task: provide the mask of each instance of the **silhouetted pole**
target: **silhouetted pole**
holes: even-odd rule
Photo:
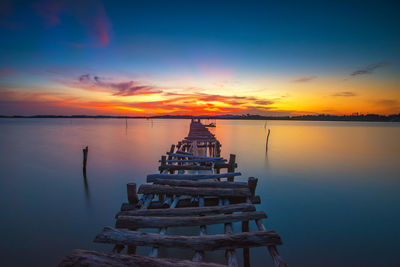
[[[268,131],[266,141],[266,150],[268,150],[268,145],[270,133],[270,129],[268,129]]]
[[[83,172],[85,179],[86,177],[86,170],[87,160],[88,150],[88,146],[86,146],[83,150]]]

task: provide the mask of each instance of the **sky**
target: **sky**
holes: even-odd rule
[[[116,115],[120,116],[183,115],[255,114],[272,116],[314,114],[345,114],[360,113],[389,114],[400,113],[400,1],[186,1],[107,1],[93,0],[79,1],[53,0],[35,1],[1,0],[0,8],[0,115]]]

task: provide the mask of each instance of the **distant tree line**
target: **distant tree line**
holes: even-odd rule
[[[400,113],[398,114],[385,115],[371,114],[363,114],[341,115],[330,115],[326,114],[310,115],[286,116],[265,116],[248,114],[238,115],[234,115],[226,114],[228,115],[205,116],[172,115],[154,116],[119,116],[97,115],[93,116],[85,115],[73,115],[69,116],[61,115],[43,115],[21,116],[17,115],[11,116],[0,115],[0,118],[99,118],[97,119],[112,118],[122,119],[126,118],[135,119],[133,118],[151,119],[155,118],[162,119],[189,119],[193,118],[208,119],[220,119],[243,120],[293,120],[316,121],[366,121],[377,122],[381,121],[386,122],[400,122]]]

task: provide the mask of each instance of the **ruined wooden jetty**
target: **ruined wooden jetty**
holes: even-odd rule
[[[191,120],[189,135],[181,141],[171,147],[170,151],[161,157],[159,169],[160,173],[147,175],[147,184],[141,185],[137,191],[136,184],[132,183],[127,185],[128,203],[123,203],[120,210],[116,215],[116,227],[106,227],[95,238],[94,242],[114,244],[113,253],[103,253],[92,251],[76,250],[62,261],[59,266],[211,266],[239,266],[236,249],[243,249],[243,266],[250,266],[249,247],[266,247],[272,258],[272,263],[276,266],[287,266],[278,253],[277,246],[282,244],[281,238],[275,231],[267,230],[262,222],[267,216],[263,211],[256,211],[255,204],[260,203],[260,197],[255,195],[257,179],[253,177],[248,178],[248,182],[235,182],[233,178],[242,174],[234,171],[237,166],[235,155],[230,154],[229,161],[221,157],[221,145],[212,133],[198,120]],[[159,247],[193,249],[193,255],[191,260],[187,260],[168,258],[158,258]],[[213,250],[225,250],[226,265],[204,262],[205,253],[212,253]],[[168,227],[199,227],[199,235],[194,236],[180,235],[168,235]],[[224,233],[218,234],[207,234],[207,226],[214,224],[224,224]],[[152,247],[149,257],[136,255],[136,246],[147,246]],[[242,222],[241,232],[234,232],[232,222]],[[258,232],[249,232],[249,221],[255,221]],[[158,233],[139,232],[141,228],[158,228]],[[127,255],[120,253],[127,246]],[[140,199],[137,194],[141,194]]]

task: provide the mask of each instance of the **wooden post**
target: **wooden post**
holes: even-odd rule
[[[173,153],[175,149],[175,145],[173,144],[172,143],[170,150],[170,155],[168,156],[168,160],[171,160],[172,158],[171,154]],[[174,172],[174,170],[170,170],[170,173],[173,174]]]
[[[258,179],[254,177],[249,177],[248,180],[248,187],[250,191],[251,195],[252,200],[253,199],[255,195],[255,192],[258,181]]]
[[[136,188],[136,183],[128,183],[127,186],[127,191],[129,205],[130,204],[134,206],[138,203],[138,198]]]
[[[166,164],[166,157],[164,154],[161,158],[161,166],[165,166]],[[162,170],[159,172],[162,173]]]
[[[181,149],[182,143],[183,142],[179,141],[176,146],[177,150],[177,151]]]
[[[127,187],[128,203],[135,207],[136,207],[137,203],[138,203],[138,199],[136,187],[136,183],[129,183],[128,182]],[[136,246],[128,245],[127,248],[127,254],[131,255],[135,255],[136,253]]]
[[[86,146],[83,150],[83,174],[86,179],[86,170],[87,160],[88,150],[88,146]]]
[[[246,267],[250,267],[250,257],[249,248],[243,248],[243,266]],[[249,232],[249,221],[242,221],[242,232]]]
[[[255,192],[258,181],[258,179],[254,177],[249,177],[248,180],[248,187],[250,191],[251,195],[250,199],[253,200],[255,195]],[[250,257],[249,248],[243,248],[243,266],[246,267],[250,267]],[[242,232],[249,232],[249,221],[243,221],[242,224]]]
[[[170,154],[174,153],[175,147],[174,143],[173,145],[172,143],[170,150]],[[168,160],[171,160],[172,158],[172,156],[170,156],[169,155]]]
[[[234,172],[235,168],[235,164],[236,156],[235,154],[230,154],[229,163],[228,172]],[[228,181],[232,182],[234,181],[234,177],[230,177],[229,179],[228,177]]]
[[[268,149],[268,145],[270,133],[270,129],[268,129],[268,131],[266,141],[266,152]]]
[[[216,156],[219,157],[220,157],[221,149],[221,145],[219,141],[217,141],[217,151]]]

